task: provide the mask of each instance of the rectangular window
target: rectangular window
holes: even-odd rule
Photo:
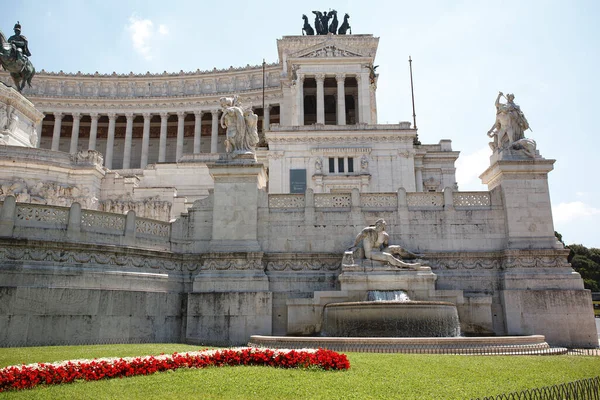
[[[344,158],[338,158],[338,173],[344,173]]]
[[[353,159],[354,158],[350,157],[348,159],[348,171],[349,173],[353,173],[354,171],[354,166]]]
[[[331,173],[335,173],[335,158],[330,157],[329,160],[329,172]]]

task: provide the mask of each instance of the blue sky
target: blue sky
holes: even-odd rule
[[[380,65],[377,98],[379,123],[392,123],[412,120],[407,56],[413,59],[417,123],[422,143],[436,143],[441,139],[452,139],[454,150],[462,151],[456,170],[460,190],[486,190],[477,176],[489,166],[488,129],[492,126],[495,116],[494,102],[497,92],[514,93],[532,128],[526,135],[537,141],[539,150],[544,157],[557,160],[549,178],[555,227],[563,236],[566,243],[581,243],[589,247],[600,247],[600,188],[598,152],[600,148],[600,132],[593,119],[600,110],[598,69],[600,64],[600,1],[481,1],[335,1],[323,2],[239,1],[219,2],[197,1],[145,1],[15,0],[2,5],[0,28],[7,36],[18,19],[30,43],[32,59],[38,70],[74,72],[128,73],[192,71],[260,64],[264,58],[269,62],[277,62],[276,39],[284,35],[301,34],[302,14],[312,15],[311,10],[336,9],[339,14],[349,13],[353,33],[369,33],[381,38],[376,63]]]

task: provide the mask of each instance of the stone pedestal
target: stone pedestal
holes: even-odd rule
[[[506,249],[537,249],[562,248],[561,244],[555,239],[547,176],[550,171],[552,171],[555,160],[524,158],[519,159],[499,160],[491,165],[480,177],[483,183],[488,185],[489,191],[500,190],[502,196],[506,218]]]
[[[13,88],[0,84],[0,144],[13,146],[28,147],[37,147],[41,132],[36,131],[38,126],[44,117],[44,114],[36,109],[33,104],[17,91]]]
[[[590,292],[584,289],[582,279],[566,261],[568,251],[555,239],[547,175],[553,168],[554,160],[525,157],[514,152],[505,153],[492,156],[492,164],[480,177],[491,191],[500,191],[504,207],[506,228],[506,256],[501,277],[499,294],[504,312],[504,334],[511,335],[544,334],[548,343],[554,346],[583,347],[598,347],[598,343]]]
[[[186,336],[188,342],[197,344],[229,346],[246,344],[251,335],[259,334],[270,335],[272,331],[272,294],[269,290],[269,284],[262,261],[262,253],[211,253],[206,255],[203,265],[193,281],[193,292],[188,295],[187,329]]]
[[[258,206],[259,192],[266,184],[266,173],[263,165],[255,162],[254,157],[242,157],[233,160],[219,161],[208,164],[209,171],[214,180],[214,190],[204,208],[201,203],[196,207],[198,212],[212,208],[212,233],[208,246],[210,253],[205,255],[201,269],[194,279],[192,291],[188,296],[186,340],[191,343],[210,345],[241,345],[247,343],[251,335],[260,334],[270,335],[272,331],[272,294],[269,290],[269,282],[264,270],[258,237]],[[198,226],[199,230],[194,234],[196,239],[202,240],[201,234],[202,228]]]
[[[348,301],[362,301],[366,300],[366,292],[377,290],[383,291],[400,290],[405,291],[411,300],[431,300],[431,295],[435,290],[436,275],[432,272],[430,267],[421,267],[417,270],[402,269],[376,261],[368,260],[363,260],[359,265],[343,265],[342,272],[338,278],[341,286],[341,290],[346,291],[349,297]]]
[[[209,172],[214,180],[214,197],[213,220],[212,239],[210,243],[210,250],[218,252],[261,251],[258,241],[258,191],[266,186],[266,172],[264,166],[251,160],[237,161],[231,161],[208,164]]]

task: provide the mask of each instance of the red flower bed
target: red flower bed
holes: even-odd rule
[[[0,392],[12,389],[20,389],[31,388],[41,384],[54,384],[67,383],[78,379],[92,380],[150,374],[161,371],[172,370],[180,368],[201,368],[212,366],[258,365],[285,368],[299,368],[316,367],[328,370],[344,370],[351,367],[346,355],[323,349],[313,350],[278,350],[251,348],[238,348],[240,349],[209,350],[179,354],[125,358],[63,361],[58,363],[44,363],[18,366],[11,366],[0,369]]]

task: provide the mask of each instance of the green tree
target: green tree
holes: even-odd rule
[[[588,248],[580,244],[572,244],[566,247],[570,249],[568,260],[572,265],[573,269],[579,273],[584,281],[584,287],[591,290],[594,292],[600,292],[600,249],[596,248]]]

